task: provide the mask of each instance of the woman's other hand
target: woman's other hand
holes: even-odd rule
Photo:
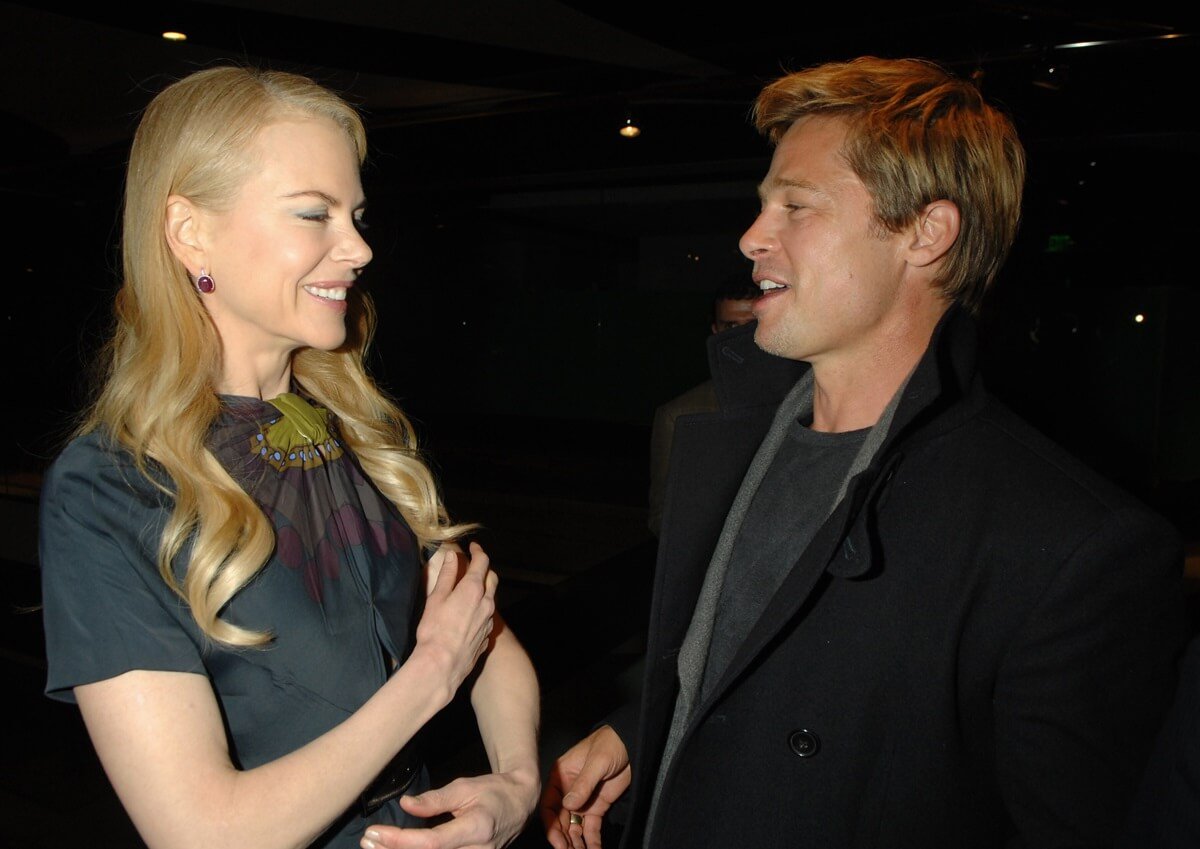
[[[458,849],[462,847],[479,847],[483,849],[499,849],[509,844],[522,830],[536,802],[539,785],[538,776],[515,771],[457,779],[441,788],[430,790],[418,796],[401,798],[401,807],[410,814],[427,818],[449,814],[450,819],[431,829],[404,829],[382,824],[368,828],[360,845],[365,849]]]

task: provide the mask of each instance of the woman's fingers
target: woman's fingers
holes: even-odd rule
[[[495,594],[499,579],[490,569],[490,558],[476,542],[469,545],[469,559],[459,577],[461,562],[456,552],[441,548],[430,560],[431,569],[437,568],[434,586],[428,597],[425,611],[417,629],[417,641],[444,658],[452,687],[457,688],[491,646],[495,626]]]
[[[478,543],[472,542],[469,547],[471,557],[467,572],[467,575],[473,575],[482,582],[489,569],[490,563],[490,559]]]
[[[443,548],[434,554],[434,558],[440,557],[436,580],[430,595],[439,594],[443,596],[448,595],[454,588],[457,582],[458,565],[456,552]]]

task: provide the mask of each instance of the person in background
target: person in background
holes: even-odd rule
[[[372,253],[360,233],[365,202],[358,172],[366,151],[363,124],[346,102],[303,76],[226,67],[200,71],[164,89],[148,106],[135,135],[127,172],[122,243],[124,270],[103,385],[76,436],[47,472],[39,531],[50,697],[77,702],[100,760],[138,830],[149,847],[502,846],[519,832],[538,797],[537,684],[526,654],[495,612],[496,577],[477,544],[465,555],[452,544],[468,528],[450,523],[406,419],[363,370],[375,314],[357,282]],[[413,738],[462,686],[468,688],[494,773],[433,789]],[[427,817],[444,820],[427,832]]]
[[[762,293],[753,309],[758,323],[709,340],[722,410],[680,421],[656,571],[640,707],[620,713],[557,759],[543,796],[543,821],[555,849],[600,845],[602,820],[616,799],[630,796],[623,845],[634,847],[746,846],[757,849],[1107,847],[1116,841],[1174,684],[1174,663],[1183,642],[1182,551],[1175,528],[1065,453],[987,393],[976,370],[976,311],[1011,246],[1018,224],[1026,158],[1013,125],[969,83],[928,62],[867,57],[790,74],[764,88],[754,108],[757,126],[775,146],[761,190],[761,213],[740,241]],[[797,366],[798,381],[784,393],[761,379],[759,349]]]
[[[1119,845],[1121,849],[1192,849],[1200,845],[1200,636],[1194,633],[1180,666],[1180,680],[1174,701],[1161,728],[1131,811],[1125,834]]]
[[[707,380],[658,407],[653,418],[650,448],[650,476],[648,526],[657,537],[660,531],[671,447],[676,420],[681,416],[718,410],[718,403],[713,381]],[[740,274],[725,279],[714,292],[710,328],[712,334],[720,333],[753,321],[753,302],[760,292],[748,276]]]

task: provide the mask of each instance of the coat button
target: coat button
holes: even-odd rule
[[[816,755],[820,749],[820,740],[816,734],[807,730],[796,730],[791,733],[788,740],[789,746],[798,757],[808,758]]]

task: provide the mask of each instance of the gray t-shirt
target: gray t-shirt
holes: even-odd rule
[[[714,686],[771,598],[830,513],[843,481],[870,428],[836,434],[814,431],[799,422],[793,423],[759,486],[736,539],[720,595],[701,689],[702,697]]]

